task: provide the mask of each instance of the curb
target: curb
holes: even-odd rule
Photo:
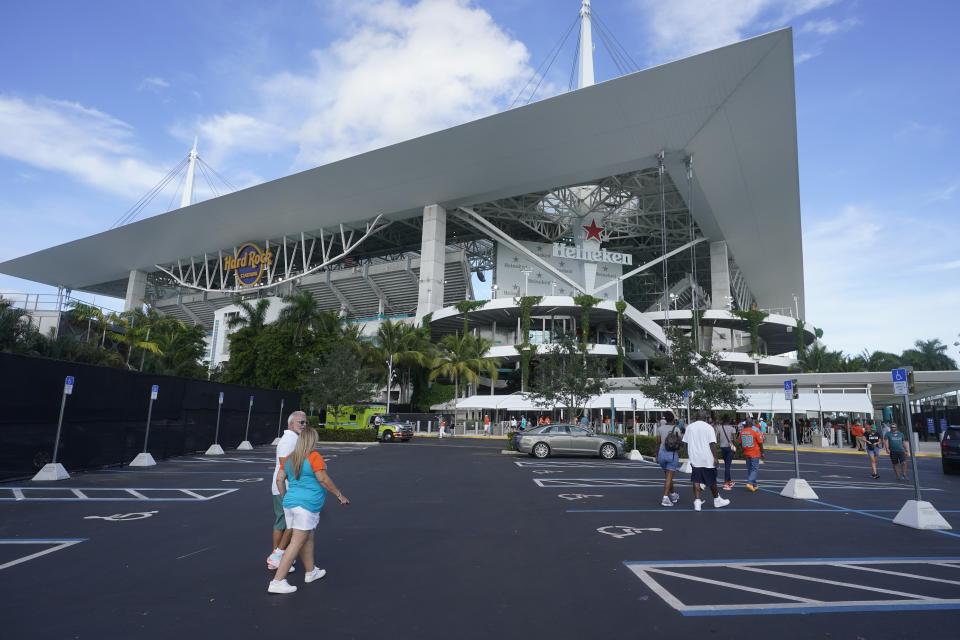
[[[831,449],[819,448],[801,448],[797,450],[801,453],[808,452],[827,453],[851,455],[866,455],[865,451]],[[765,446],[764,450],[781,451],[793,451],[793,447],[785,447],[777,446],[769,447]],[[942,456],[938,453],[917,453],[916,457],[932,457],[939,458]]]

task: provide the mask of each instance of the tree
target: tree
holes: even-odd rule
[[[957,368],[957,364],[947,355],[948,346],[944,344],[938,339],[918,340],[914,342],[914,348],[905,350],[900,357],[903,363],[914,367],[914,369],[930,371],[937,370],[952,370]]]
[[[677,327],[672,327],[665,332],[671,345],[670,351],[653,359],[653,367],[657,377],[647,376],[639,386],[642,393],[660,406],[673,409],[675,415],[680,415],[680,410],[688,404],[684,397],[684,392],[692,393],[688,400],[691,408],[708,410],[725,408],[736,410],[748,401],[742,391],[742,385],[738,385],[733,378],[722,371],[719,367],[722,357],[716,353],[701,354],[697,350],[692,338]]]
[[[540,355],[533,377],[530,394],[537,404],[549,408],[563,407],[567,409],[571,419],[580,414],[589,399],[605,392],[607,388],[606,380],[608,373],[601,359],[584,353],[574,334],[558,334],[555,344],[549,345],[549,350]]]
[[[373,373],[363,365],[363,360],[350,345],[341,340],[330,346],[327,356],[324,360],[316,359],[306,374],[306,394],[314,406],[322,410],[329,409],[336,418],[342,407],[360,404],[368,402],[373,398],[378,384]]]
[[[152,325],[152,320],[146,318],[143,312],[138,310],[133,310],[111,315],[109,319],[110,327],[106,332],[112,340],[119,345],[126,345],[125,365],[131,369],[130,360],[134,349],[140,349],[156,354],[160,354],[159,348],[155,342],[151,342],[147,337]]]
[[[285,296],[281,299],[287,305],[281,310],[278,320],[279,324],[289,326],[292,330],[292,344],[300,345],[305,335],[312,329],[319,318],[320,313],[318,309],[316,298],[307,291]]]
[[[30,317],[26,310],[13,307],[13,301],[0,298],[0,351],[16,351],[27,343],[31,334]]]
[[[473,365],[475,359],[471,336],[461,337],[458,332],[443,337],[438,344],[438,355],[435,359],[430,376],[431,381],[441,376],[453,379],[456,393],[455,397],[459,397],[460,381],[463,380],[468,383],[476,380],[478,376]]]
[[[196,378],[206,378],[207,372],[200,362],[204,353],[206,331],[202,325],[187,326],[175,318],[169,318],[170,322],[154,328],[151,338],[157,345],[161,353],[159,355],[147,354],[142,371],[151,373]]]

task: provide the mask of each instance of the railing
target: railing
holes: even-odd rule
[[[116,313],[116,310],[67,295],[39,293],[30,293],[0,292],[0,299],[11,301],[13,307],[41,313],[46,312],[53,313],[69,309],[69,303],[73,301],[98,308],[105,313]]]

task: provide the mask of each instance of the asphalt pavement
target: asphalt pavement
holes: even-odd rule
[[[676,507],[660,507],[662,474],[655,464],[593,458],[534,458],[502,454],[503,441],[457,437],[375,445],[321,445],[332,476],[352,503],[346,507],[329,500],[317,532],[317,564],[328,571],[324,579],[304,586],[301,567],[289,579],[300,591],[289,595],[268,595],[265,560],[270,550],[272,447],[227,452],[221,459],[187,455],[144,470],[124,468],[84,473],[56,483],[0,483],[0,607],[5,637],[58,638],[285,637],[319,633],[332,638],[647,637],[744,637],[876,639],[955,635],[960,604],[960,476],[943,476],[936,458],[918,459],[924,495],[955,528],[950,532],[918,531],[891,523],[898,510],[913,494],[913,483],[896,482],[888,460],[881,456],[880,479],[872,479],[866,456],[803,451],[800,471],[818,494],[818,501],[792,500],[777,493],[794,471],[791,451],[771,451],[760,471],[760,491],[744,489],[744,466],[736,466],[729,507],[693,512],[688,476],[678,476],[681,497]]]

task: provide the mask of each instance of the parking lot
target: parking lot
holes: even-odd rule
[[[145,470],[116,469],[80,474],[59,483],[0,483],[0,611],[8,637],[125,637],[152,638],[303,633],[319,629],[334,638],[487,637],[579,638],[593,635],[740,638],[746,633],[791,638],[901,638],[954,629],[960,604],[960,478],[942,475],[938,458],[919,459],[925,496],[956,529],[948,532],[918,531],[891,524],[898,509],[913,496],[913,483],[897,483],[887,460],[881,460],[879,481],[871,478],[866,455],[804,453],[800,469],[820,497],[815,501],[790,500],[777,494],[793,473],[792,453],[770,451],[755,494],[743,489],[744,466],[736,466],[729,507],[693,512],[687,477],[679,475],[680,502],[670,509],[659,506],[663,474],[651,463],[593,458],[534,458],[500,454],[504,441],[460,438],[379,445],[321,445],[332,476],[353,504],[344,507],[328,502],[317,533],[317,561],[329,574],[319,582],[303,586],[301,568],[290,578],[301,590],[287,596],[267,595],[272,448],[263,447],[218,458],[188,455]]]

